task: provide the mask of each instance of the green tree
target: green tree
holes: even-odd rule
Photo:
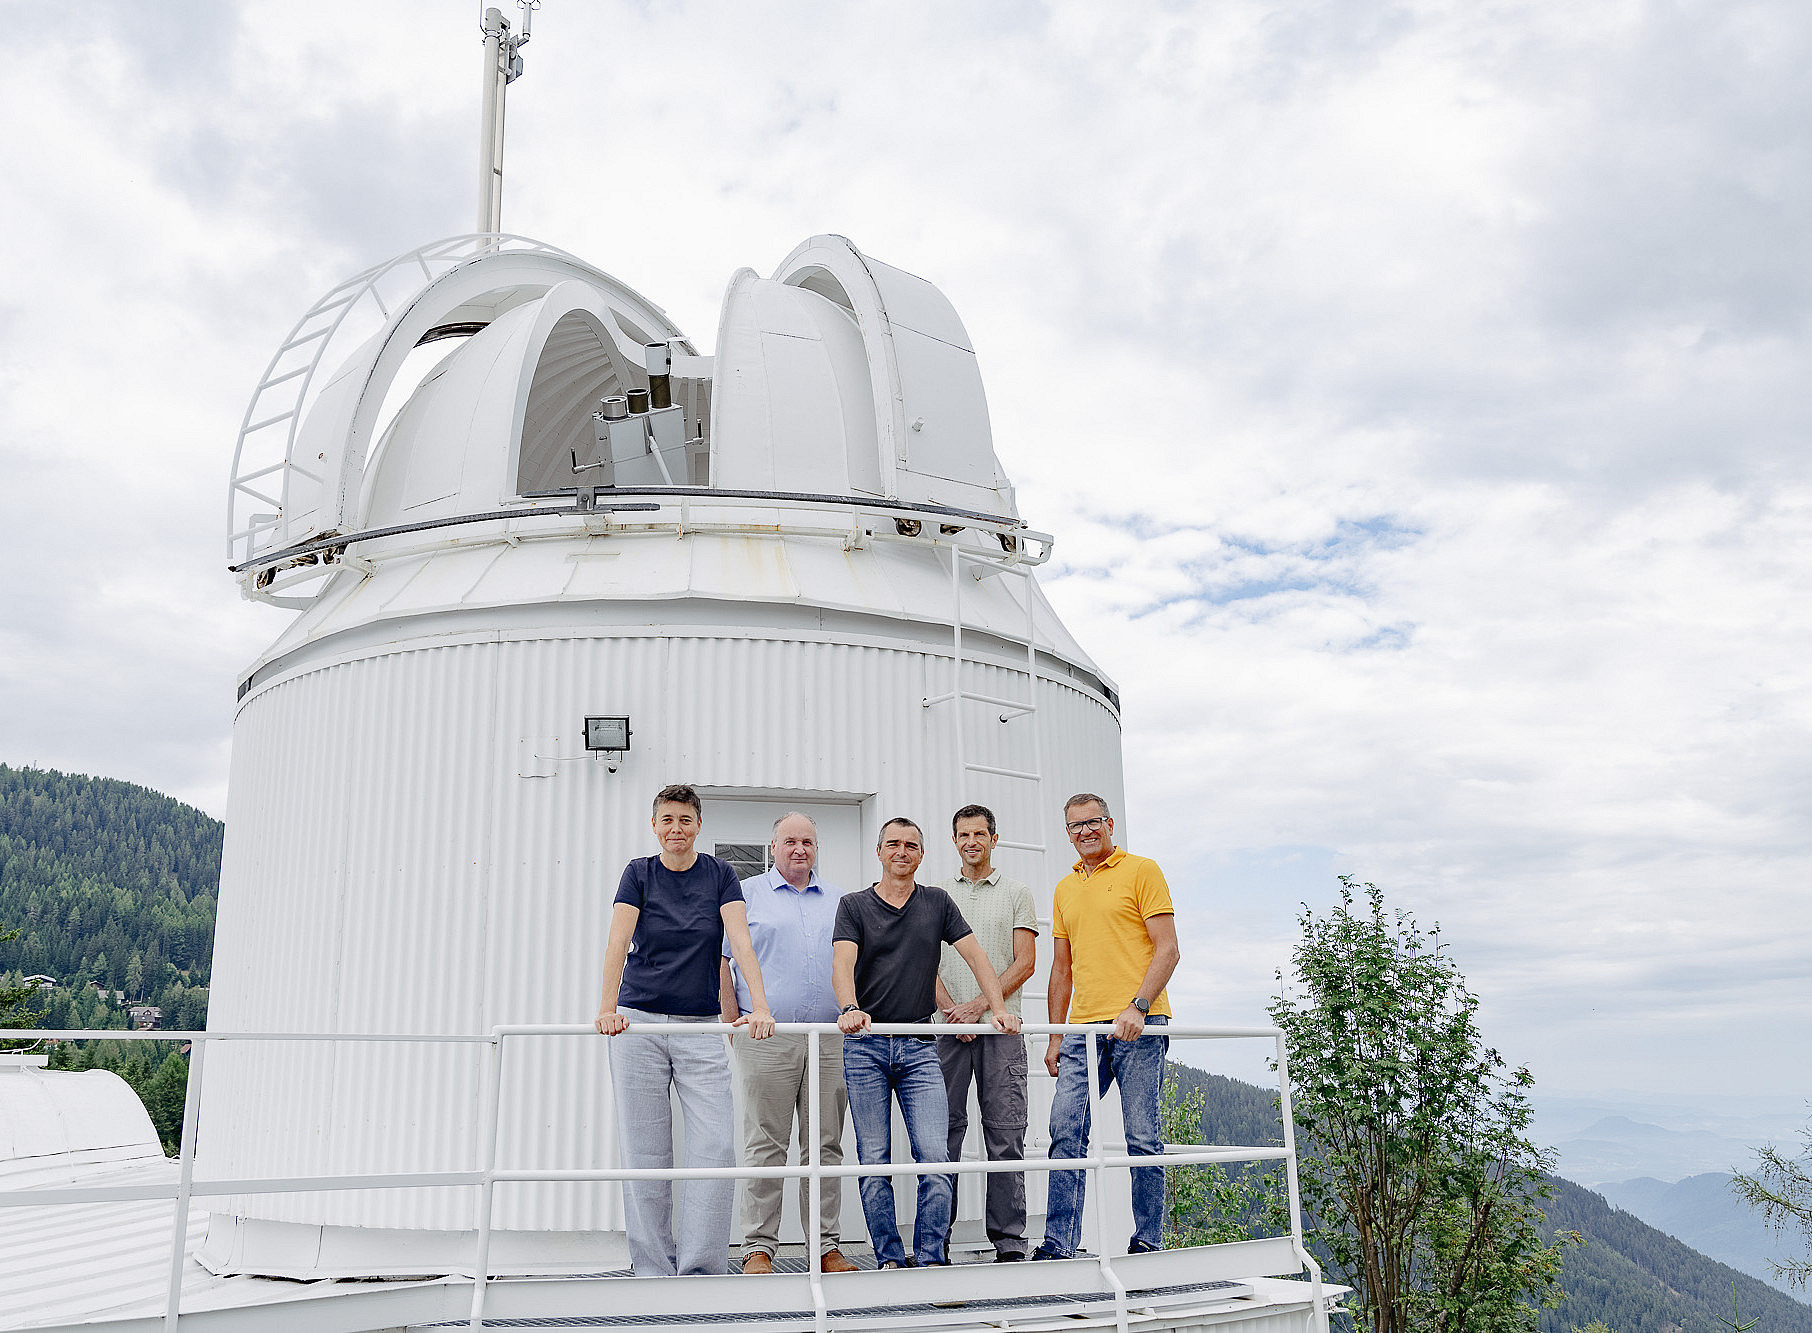
[[[29,1005],[36,993],[36,987],[22,983],[11,985],[0,984],[0,1029],[30,1028],[37,1025],[37,1015]],[[9,931],[0,930],[0,946],[18,940],[20,932],[17,928]],[[0,1038],[0,1049],[17,1049],[19,1042]]]
[[[1812,1244],[1812,1124],[1800,1130],[1805,1151],[1799,1157],[1789,1157],[1771,1144],[1757,1150],[1757,1164],[1752,1172],[1735,1174],[1731,1188],[1762,1216],[1763,1221],[1778,1234],[1796,1230],[1803,1244]],[[1777,1276],[1803,1289],[1812,1277],[1812,1259],[1802,1257],[1769,1264]]]
[[[1232,1170],[1218,1162],[1166,1167],[1166,1218],[1163,1241],[1168,1248],[1215,1244],[1289,1232],[1287,1185],[1278,1171],[1258,1169],[1260,1164],[1234,1164]],[[1202,1144],[1206,1096],[1200,1085],[1183,1091],[1177,1078],[1164,1079],[1160,1105],[1161,1134],[1165,1143]]]
[[[1528,1070],[1508,1071],[1500,1054],[1484,1045],[1476,1023],[1477,1000],[1433,932],[1422,932],[1408,913],[1387,911],[1379,888],[1342,876],[1340,905],[1322,917],[1305,908],[1292,960],[1294,975],[1270,1010],[1289,1042],[1302,1197],[1338,1280],[1354,1286],[1358,1324],[1377,1333],[1504,1333],[1537,1328],[1537,1306],[1554,1304],[1565,1238],[1547,1244],[1541,1230],[1547,1159],[1529,1140]]]

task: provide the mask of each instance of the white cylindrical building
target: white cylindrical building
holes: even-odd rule
[[[240,680],[209,1024],[218,1029],[475,1035],[503,1022],[587,1022],[595,1009],[607,921],[623,862],[653,851],[648,804],[662,784],[689,781],[707,796],[701,847],[756,871],[775,815],[803,807],[821,824],[821,874],[848,889],[872,883],[880,822],[906,813],[927,830],[927,880],[955,870],[945,831],[957,806],[981,800],[1000,816],[1002,867],[1048,893],[1069,859],[1060,803],[1079,789],[1122,803],[1120,739],[1115,691],[1050,610],[1033,576],[1051,541],[1023,525],[993,449],[976,357],[957,314],[933,285],[818,236],[764,279],[745,269],[730,281],[714,357],[699,356],[658,308],[605,274],[543,245],[471,238],[416,252],[336,289],[285,344],[248,412],[232,489],[233,561],[249,595],[300,608],[298,618]],[[472,1169],[478,1162],[486,1048],[471,1045],[220,1043],[208,1055],[199,1142],[203,1177]],[[217,1270],[303,1276],[446,1272],[469,1260],[475,1201],[471,1187],[236,1198],[215,1213],[205,1262]],[[597,1167],[616,1151],[603,1040],[512,1040],[503,1072],[499,1166]],[[615,1185],[500,1185],[492,1257],[499,1272],[597,1267],[622,1251]],[[346,312],[381,294],[379,330],[323,379]],[[587,718],[627,718],[628,750],[586,750]],[[452,346],[385,423],[399,370]],[[648,345],[665,344],[672,379],[650,383]],[[642,412],[612,402],[651,390],[674,406]]]

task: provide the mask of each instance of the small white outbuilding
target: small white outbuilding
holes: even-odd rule
[[[797,807],[819,819],[824,877],[849,888],[871,883],[880,822],[906,813],[929,834],[928,877],[955,870],[943,831],[957,806],[981,800],[1001,818],[1003,867],[1048,891],[1070,860],[1060,821],[1063,796],[1088,789],[1121,806],[1120,737],[1115,690],[1055,616],[1035,581],[1052,539],[1025,526],[994,448],[976,353],[956,312],[936,286],[824,235],[800,245],[767,279],[743,269],[729,281],[713,356],[701,356],[657,306],[573,256],[518,238],[468,237],[421,249],[343,283],[296,327],[249,407],[231,488],[231,560],[248,594],[301,612],[240,680],[210,1017],[214,1029],[472,1035],[504,1022],[586,1022],[594,1011],[607,917],[622,863],[652,850],[648,803],[664,783],[691,782],[707,796],[702,848],[758,870],[772,819]],[[478,1158],[484,1056],[470,1045],[220,1043],[208,1056],[199,1147],[205,1177],[469,1169]],[[217,1270],[307,1276],[449,1271],[471,1253],[471,1191],[447,1188],[231,1199],[214,1213],[206,1261]],[[603,1167],[616,1145],[601,1042],[565,1038],[515,1043],[503,1073],[500,1166]],[[564,1183],[498,1187],[494,1270],[585,1268],[622,1253],[616,1188]],[[358,312],[375,311],[372,336],[338,361]]]

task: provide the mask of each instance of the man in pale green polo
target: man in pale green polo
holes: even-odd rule
[[[1037,915],[1031,888],[994,868],[991,858],[999,840],[994,814],[985,806],[970,804],[957,811],[952,821],[953,840],[961,860],[961,872],[938,885],[951,895],[999,977],[1009,1013],[1021,1014],[1020,988],[1034,973]],[[949,1160],[959,1162],[968,1125],[969,1087],[975,1083],[988,1161],[1023,1160],[1027,1115],[1027,1053],[1024,1037],[1016,1035],[941,1036],[937,1043],[949,1104]],[[1000,1263],[1026,1258],[1024,1175],[1019,1173],[988,1173],[986,1191],[986,1230]],[[936,990],[940,1013],[947,1022],[969,1024],[988,1021],[988,1008],[970,969],[952,947],[944,945]]]

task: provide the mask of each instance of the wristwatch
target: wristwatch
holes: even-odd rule
[[[839,1016],[857,1011],[861,1008],[858,1004],[850,1004],[841,1008],[839,1012]]]
[[[1150,1003],[1142,997],[1136,996],[1131,1002],[1131,1006],[1138,1010],[1143,1015],[1149,1015]]]

